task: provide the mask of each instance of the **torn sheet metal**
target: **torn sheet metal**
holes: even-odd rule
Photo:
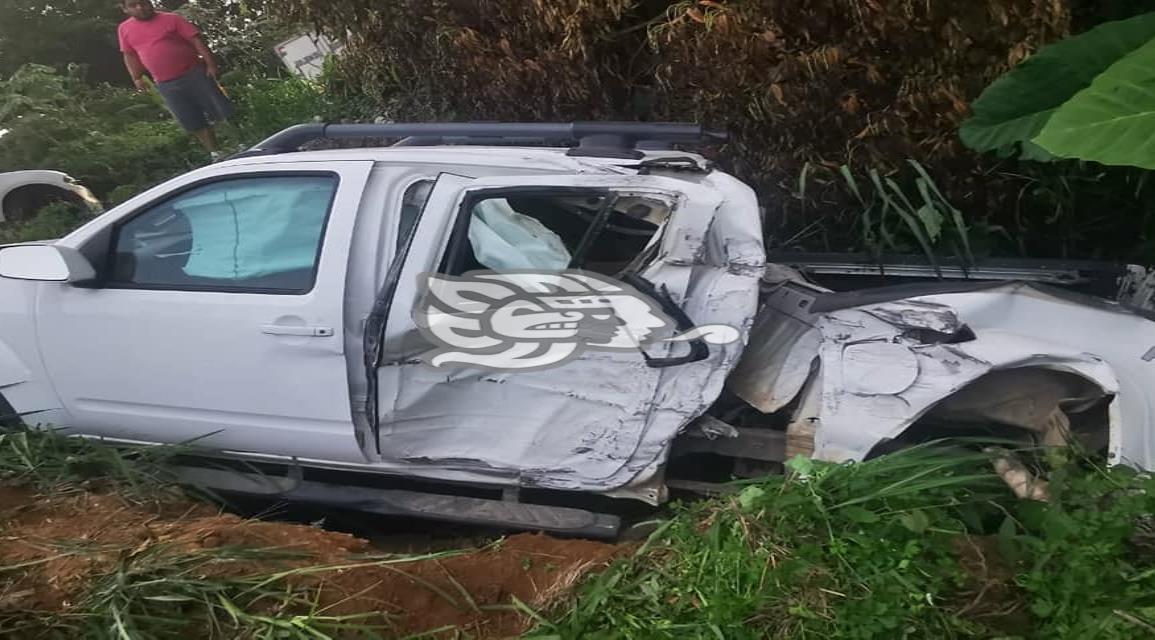
[[[818,385],[819,402],[802,402],[791,424],[814,426],[814,457],[830,460],[862,460],[878,444],[897,437],[932,409],[952,418],[989,419],[1045,433],[1056,428],[1055,406],[1071,414],[1107,398],[1114,398],[1107,409],[1111,460],[1150,469],[1155,466],[1152,429],[1155,424],[1155,364],[1141,358],[1155,343],[1155,322],[1120,305],[1023,283],[1008,283],[894,299],[881,295],[858,297],[879,302],[834,308],[812,287],[786,282],[771,288],[751,336],[752,345],[780,344],[778,351],[768,354],[754,346],[744,358],[727,384],[740,397],[759,408],[784,406],[790,391],[802,388],[795,369],[787,386],[770,363],[815,357],[819,364],[803,381]],[[818,346],[800,338],[814,331],[820,336]],[[767,390],[777,391],[773,403],[766,403]],[[984,384],[1005,383],[984,393]],[[801,336],[792,343],[782,338],[789,335]],[[1039,375],[1040,370],[1068,375]]]
[[[752,328],[749,343],[738,365],[728,381],[729,387],[748,403],[763,413],[772,413],[778,411],[794,399],[811,376],[818,361],[818,350],[823,337],[815,325],[808,307],[818,289],[809,289],[804,285],[797,288],[781,286],[769,294]]]

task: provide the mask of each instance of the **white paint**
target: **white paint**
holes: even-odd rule
[[[660,176],[597,175],[504,176],[472,179],[446,174],[439,177],[422,213],[385,328],[385,365],[379,371],[381,438],[381,456],[388,462],[483,472],[497,476],[512,476],[525,485],[601,491],[645,483],[652,475],[650,464],[661,459],[671,438],[715,399],[742,345],[711,345],[710,359],[669,369],[650,369],[638,351],[589,351],[561,366],[535,371],[495,373],[464,365],[433,367],[428,363],[433,346],[418,333],[411,314],[421,292],[420,274],[437,269],[462,202],[474,194],[511,187],[604,189],[673,203],[657,259],[645,269],[645,277],[666,286],[697,324],[731,324],[744,327],[755,311],[762,257],[755,207],[735,207],[728,198],[743,202],[747,192]],[[721,233],[726,219],[742,221],[727,246]],[[680,352],[684,345],[650,346],[652,356]],[[729,273],[723,266],[731,263],[752,265],[748,273]],[[703,249],[708,243],[721,249]]]
[[[908,346],[886,342],[867,342],[847,345],[842,351],[841,362],[842,374],[846,392],[867,395],[890,395],[899,394],[910,388],[919,377],[919,364],[917,356]]]
[[[726,174],[686,174],[653,169],[653,175],[638,176],[632,160],[568,157],[562,149],[417,148],[335,150],[232,160],[198,169],[132,198],[59,241],[58,246],[77,250],[99,241],[105,231],[177,190],[206,179],[265,171],[336,170],[342,175],[341,191],[329,224],[317,286],[306,296],[100,289],[0,280],[0,295],[15,303],[0,311],[0,339],[12,346],[30,377],[2,391],[18,410],[32,409],[79,433],[122,441],[173,442],[192,440],[229,455],[270,460],[300,459],[316,466],[383,472],[473,483],[526,485],[585,490],[655,500],[654,484],[673,436],[712,403],[741,351],[741,344],[711,345],[709,360],[670,369],[650,369],[637,354],[589,359],[535,378],[389,366],[380,369],[383,418],[382,455],[366,434],[362,356],[363,323],[393,259],[401,194],[412,183],[445,174],[427,203],[406,268],[409,275],[437,264],[460,198],[470,189],[536,186],[606,188],[628,195],[668,201],[677,212],[661,236],[656,259],[642,275],[667,288],[698,324],[731,324],[745,331],[757,307],[757,279],[765,264],[754,192]],[[407,274],[395,299],[396,315],[386,329],[388,356],[412,355],[414,335],[408,313],[417,290]],[[334,329],[333,336],[266,335],[268,326]],[[0,378],[22,380],[21,363],[0,363]],[[681,354],[687,346],[673,343],[653,347],[652,357]],[[646,152],[649,159],[686,153]]]

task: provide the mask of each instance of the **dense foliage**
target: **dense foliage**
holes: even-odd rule
[[[116,0],[6,0],[0,3],[0,78],[8,77],[24,65],[30,63],[52,66],[61,69],[71,66],[85,65],[94,81],[127,83],[117,45],[115,28],[109,30],[109,24],[114,26],[124,17]]]
[[[0,86],[0,94],[20,96],[5,101],[11,108],[0,113],[0,127],[9,131],[0,140],[0,171],[39,168],[61,170],[79,179],[103,199],[117,201],[145,187],[204,163],[204,157],[193,141],[173,122],[156,94],[138,94],[128,89],[105,85],[92,87],[75,76],[63,76],[45,66],[29,65],[22,68],[6,83]]]
[[[208,162],[207,155],[175,124],[156,91],[142,94],[131,91],[115,39],[116,25],[125,18],[114,0],[95,2],[88,0],[46,3],[33,0],[16,0],[0,5],[0,171],[44,168],[65,171],[90,188],[105,204],[115,204],[155,184]],[[227,147],[238,149],[288,125],[331,114],[318,87],[286,74],[273,52],[272,43],[297,30],[294,26],[270,20],[258,4],[232,0],[200,0],[194,3],[164,2],[157,5],[182,12],[198,23],[227,71],[223,81],[239,108],[237,117],[220,134]],[[0,242],[59,237],[89,214],[78,207],[58,206],[22,226],[8,225],[0,231]]]
[[[337,92],[360,93],[367,103],[358,115],[403,120],[453,119],[538,120],[605,119],[698,121],[728,128],[734,137],[719,153],[724,166],[755,186],[768,207],[767,229],[772,245],[816,249],[921,250],[913,236],[866,246],[859,202],[839,174],[843,164],[855,175],[877,170],[914,194],[918,177],[905,160],[916,160],[979,223],[1005,202],[1006,191],[992,192],[984,163],[958,145],[955,130],[967,112],[967,100],[1012,64],[1067,31],[1069,15],[1064,2],[985,0],[965,6],[953,3],[868,2],[825,0],[792,3],[691,1],[487,0],[470,3],[295,0],[269,8],[288,18],[313,22],[334,34],[350,32],[348,52],[329,84]],[[937,248],[962,254],[961,245]],[[798,186],[802,175],[807,176],[805,195]]]

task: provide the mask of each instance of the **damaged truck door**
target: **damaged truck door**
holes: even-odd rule
[[[654,306],[682,310],[689,302],[694,322],[723,321],[742,327],[754,313],[757,286],[755,273],[727,274],[728,252],[749,246],[736,240],[731,248],[709,234],[719,211],[743,205],[757,233],[756,210],[745,201],[731,202],[712,185],[654,176],[563,176],[472,179],[441,175],[380,294],[366,334],[366,374],[378,403],[366,412],[383,460],[504,477],[523,486],[606,491],[625,485],[654,463],[677,431],[709,405],[711,381],[717,389],[742,345],[714,346],[695,339],[614,350],[580,349],[583,334],[600,314],[611,318],[641,294]],[[451,329],[473,340],[454,353],[437,334]],[[760,245],[751,233],[758,255],[744,257],[759,265]],[[560,353],[579,344],[571,358]],[[612,322],[601,331],[615,332]]]

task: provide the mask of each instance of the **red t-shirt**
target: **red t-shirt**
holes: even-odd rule
[[[155,82],[164,82],[181,76],[199,63],[200,59],[192,43],[193,38],[199,35],[197,27],[177,14],[157,11],[150,20],[141,20],[131,17],[119,24],[118,35],[121,52],[135,52]]]

